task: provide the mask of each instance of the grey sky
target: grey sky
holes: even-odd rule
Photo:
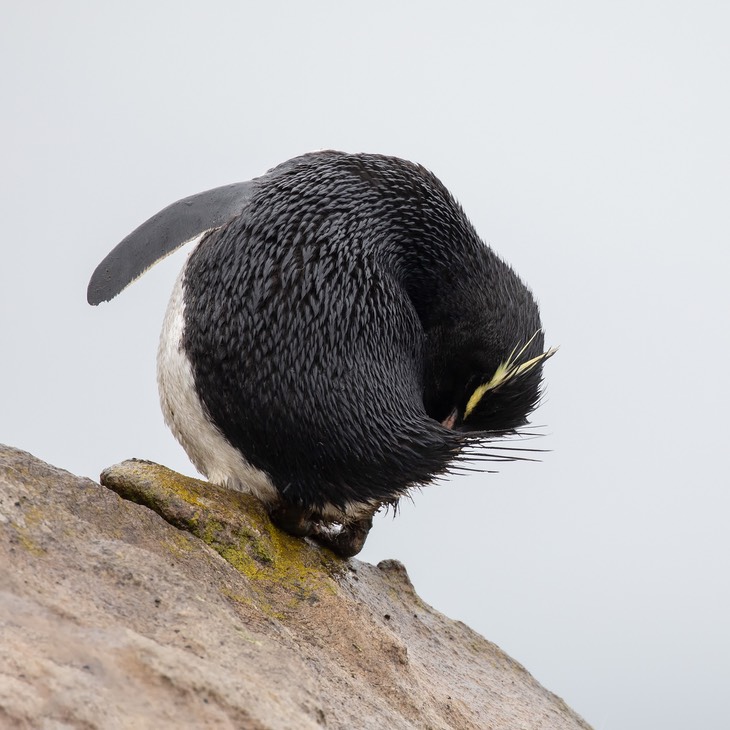
[[[423,599],[494,640],[598,728],[685,730],[728,728],[727,689],[730,679],[730,499],[726,469],[728,426],[730,179],[730,11],[723,2],[382,3],[251,3],[245,2],[5,3],[0,26],[3,256],[0,277],[1,384],[0,439],[71,471],[96,478],[102,467],[132,456],[149,458],[190,474],[196,473],[161,421],[153,365],[164,308],[185,252],[167,259],[110,304],[92,309],[85,304],[86,282],[97,263],[125,235],[155,211],[186,195],[254,176],[296,154],[323,147],[394,154],[426,164],[454,192],[478,230],[519,272],[540,299],[548,344],[562,347],[546,367],[549,394],[534,420],[547,435],[535,445],[553,450],[538,464],[506,464],[497,475],[464,476],[415,494],[397,518],[379,518],[361,557],[402,559]]]

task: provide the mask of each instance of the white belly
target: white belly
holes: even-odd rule
[[[182,346],[184,326],[184,292],[185,264],[176,282],[168,306],[162,330],[157,359],[157,376],[161,407],[165,421],[198,470],[213,483],[253,494],[265,503],[272,503],[278,500],[278,493],[268,476],[248,463],[240,452],[232,446],[206,416],[203,405],[196,391],[191,364]]]

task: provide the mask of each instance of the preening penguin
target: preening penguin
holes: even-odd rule
[[[324,151],[297,157],[248,182],[219,188],[179,201],[156,215],[123,240],[96,269],[87,290],[91,305],[111,299],[155,262],[192,238],[200,237],[176,282],[165,318],[158,355],[158,382],[164,419],[199,470],[212,482],[252,492],[266,504],[275,522],[292,534],[314,537],[345,557],[361,550],[375,513],[383,504],[394,504],[410,487],[428,484],[485,445],[523,426],[539,401],[543,363],[554,351],[545,351],[538,307],[532,295],[511,268],[480,240],[464,213],[437,177],[418,165],[392,157]],[[495,446],[482,457],[498,460],[516,458]]]

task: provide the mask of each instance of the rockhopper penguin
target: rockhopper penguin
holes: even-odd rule
[[[248,182],[226,186],[180,200],[151,218],[122,241],[96,269],[88,287],[88,301],[94,305],[110,299],[161,258],[193,238],[199,238],[174,287],[163,326],[158,356],[158,382],[164,419],[199,471],[214,483],[249,491],[264,501],[277,525],[294,535],[311,536],[346,557],[361,550],[377,509],[394,504],[412,487],[427,484],[469,458],[514,459],[513,450],[477,449],[521,428],[539,401],[543,363],[554,351],[545,351],[537,302],[512,269],[481,241],[459,205],[436,177],[418,164],[392,157],[324,151],[295,158]]]

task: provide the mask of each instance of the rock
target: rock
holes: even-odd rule
[[[390,560],[374,566],[354,560],[344,561],[320,547],[277,531],[255,498],[210,485],[147,462],[129,461],[104,471],[101,484],[69,474],[16,449],[0,446],[0,727],[48,730],[64,728],[234,728],[239,729],[398,728],[586,729],[588,725],[502,651],[463,624],[446,618],[419,599],[402,565]]]

